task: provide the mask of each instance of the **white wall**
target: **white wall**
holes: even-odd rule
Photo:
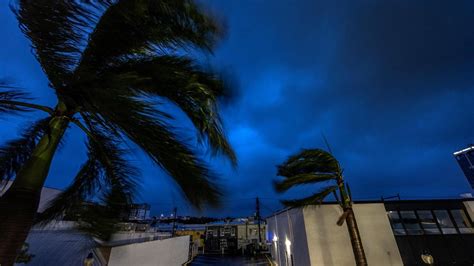
[[[305,228],[307,235],[311,265],[355,265],[350,240],[345,223],[343,226],[337,226],[336,222],[342,213],[341,208],[337,205],[322,205],[320,206],[309,206],[303,209],[305,221]]]
[[[293,265],[310,265],[308,249],[308,244],[306,240],[306,236],[303,213],[301,209],[290,209],[292,210],[285,211],[280,214],[267,219],[267,232],[266,236],[269,241],[271,241],[271,245],[269,248],[273,258],[278,264],[284,266],[291,265],[291,260],[293,260]]]
[[[342,226],[337,226],[336,222],[342,213],[341,207],[334,204],[327,204],[319,206],[310,206],[300,209],[293,209],[278,214],[267,219],[268,227],[267,238],[272,238],[275,233],[278,238],[277,243],[273,243],[271,249],[273,258],[281,265],[286,265],[286,238],[290,241],[289,253],[293,255],[294,265],[336,265],[356,265],[346,224]],[[354,210],[366,255],[369,265],[403,265],[399,251],[383,203],[373,204],[355,204]]]
[[[109,266],[121,265],[125,266],[136,265],[146,266],[150,265],[159,266],[180,266],[188,260],[189,250],[190,236],[182,236],[167,239],[120,246],[112,248],[109,261]]]
[[[353,206],[362,242],[369,265],[403,265],[403,264],[399,250],[383,203],[374,203],[370,204],[356,204]]]
[[[468,214],[471,220],[474,221],[474,201],[465,201],[463,202],[466,208]]]

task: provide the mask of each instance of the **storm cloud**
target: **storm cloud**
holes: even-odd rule
[[[210,161],[220,176],[226,192],[223,209],[205,213],[224,215],[252,215],[253,197],[261,196],[267,214],[280,207],[277,199],[295,197],[313,191],[316,187],[305,187],[279,196],[273,191],[272,182],[276,177],[276,165],[302,148],[325,147],[322,135],[326,136],[336,157],[341,161],[355,199],[377,199],[399,193],[402,198],[423,198],[454,197],[471,190],[452,156],[452,152],[474,141],[474,110],[472,106],[474,95],[474,29],[474,3],[469,1],[314,1],[260,0],[214,1],[201,1],[226,21],[229,33],[209,61],[218,68],[231,71],[239,85],[233,100],[220,106],[228,135],[239,156],[239,165],[236,170],[220,159]],[[2,3],[0,17],[2,23],[1,34],[10,38],[4,39],[0,53],[0,72],[13,76],[39,96],[47,95],[47,83],[6,5]],[[136,161],[142,164],[144,182],[141,199],[152,203],[154,213],[166,212],[176,205],[186,212],[195,213],[179,198],[179,193],[162,173],[138,155]],[[80,149],[81,140],[78,132],[71,132],[68,137],[73,139],[56,159],[47,185],[58,187],[66,187],[80,163],[63,155]],[[2,129],[2,138],[12,138],[17,131]],[[11,129],[25,121],[5,121]],[[81,158],[80,151],[74,157]]]

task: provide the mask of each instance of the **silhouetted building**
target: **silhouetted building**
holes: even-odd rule
[[[469,147],[453,153],[460,166],[466,177],[472,188],[474,188],[474,145],[469,145]]]

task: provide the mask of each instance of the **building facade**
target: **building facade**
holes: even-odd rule
[[[367,260],[369,265],[424,265],[421,255],[431,256],[437,265],[473,265],[474,236],[472,226],[472,218],[474,214],[474,201],[450,200],[435,200],[427,201],[358,202],[354,204],[354,210]],[[330,203],[319,206],[310,206],[303,208],[285,210],[267,218],[267,236],[270,251],[274,260],[280,265],[356,265],[346,224],[339,226],[335,223],[343,212],[337,204]]]
[[[215,253],[228,254],[236,254],[238,251],[237,228],[237,225],[233,224],[215,224],[213,225],[206,226],[205,252],[209,254]]]
[[[385,203],[387,212],[393,231],[404,265],[422,265],[420,259],[421,254],[428,254],[433,257],[436,265],[474,265],[474,229],[472,224],[474,201],[448,200],[431,200],[429,201],[393,201]]]
[[[462,170],[464,174],[471,186],[471,188],[474,188],[474,145],[470,145],[469,147],[453,153],[453,154]]]
[[[205,244],[205,253],[236,254],[250,254],[259,249],[261,249],[261,243],[265,241],[265,236],[266,226],[264,221],[261,222],[260,227],[260,235],[258,230],[259,226],[256,221],[244,218],[228,222],[220,222],[206,225]]]

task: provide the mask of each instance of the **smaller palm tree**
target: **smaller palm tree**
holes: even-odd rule
[[[278,166],[278,170],[277,175],[285,178],[280,181],[275,181],[275,188],[277,192],[281,193],[286,191],[295,186],[307,184],[327,182],[332,182],[333,184],[324,187],[316,193],[308,197],[302,199],[288,200],[282,200],[283,204],[288,207],[301,207],[320,204],[328,195],[333,194],[343,210],[343,213],[337,222],[340,227],[346,221],[357,266],[358,265],[367,265],[367,262],[361,240],[352,206],[352,201],[349,188],[344,182],[343,173],[339,163],[331,153],[320,149],[305,149],[299,153],[288,158],[285,162]]]

